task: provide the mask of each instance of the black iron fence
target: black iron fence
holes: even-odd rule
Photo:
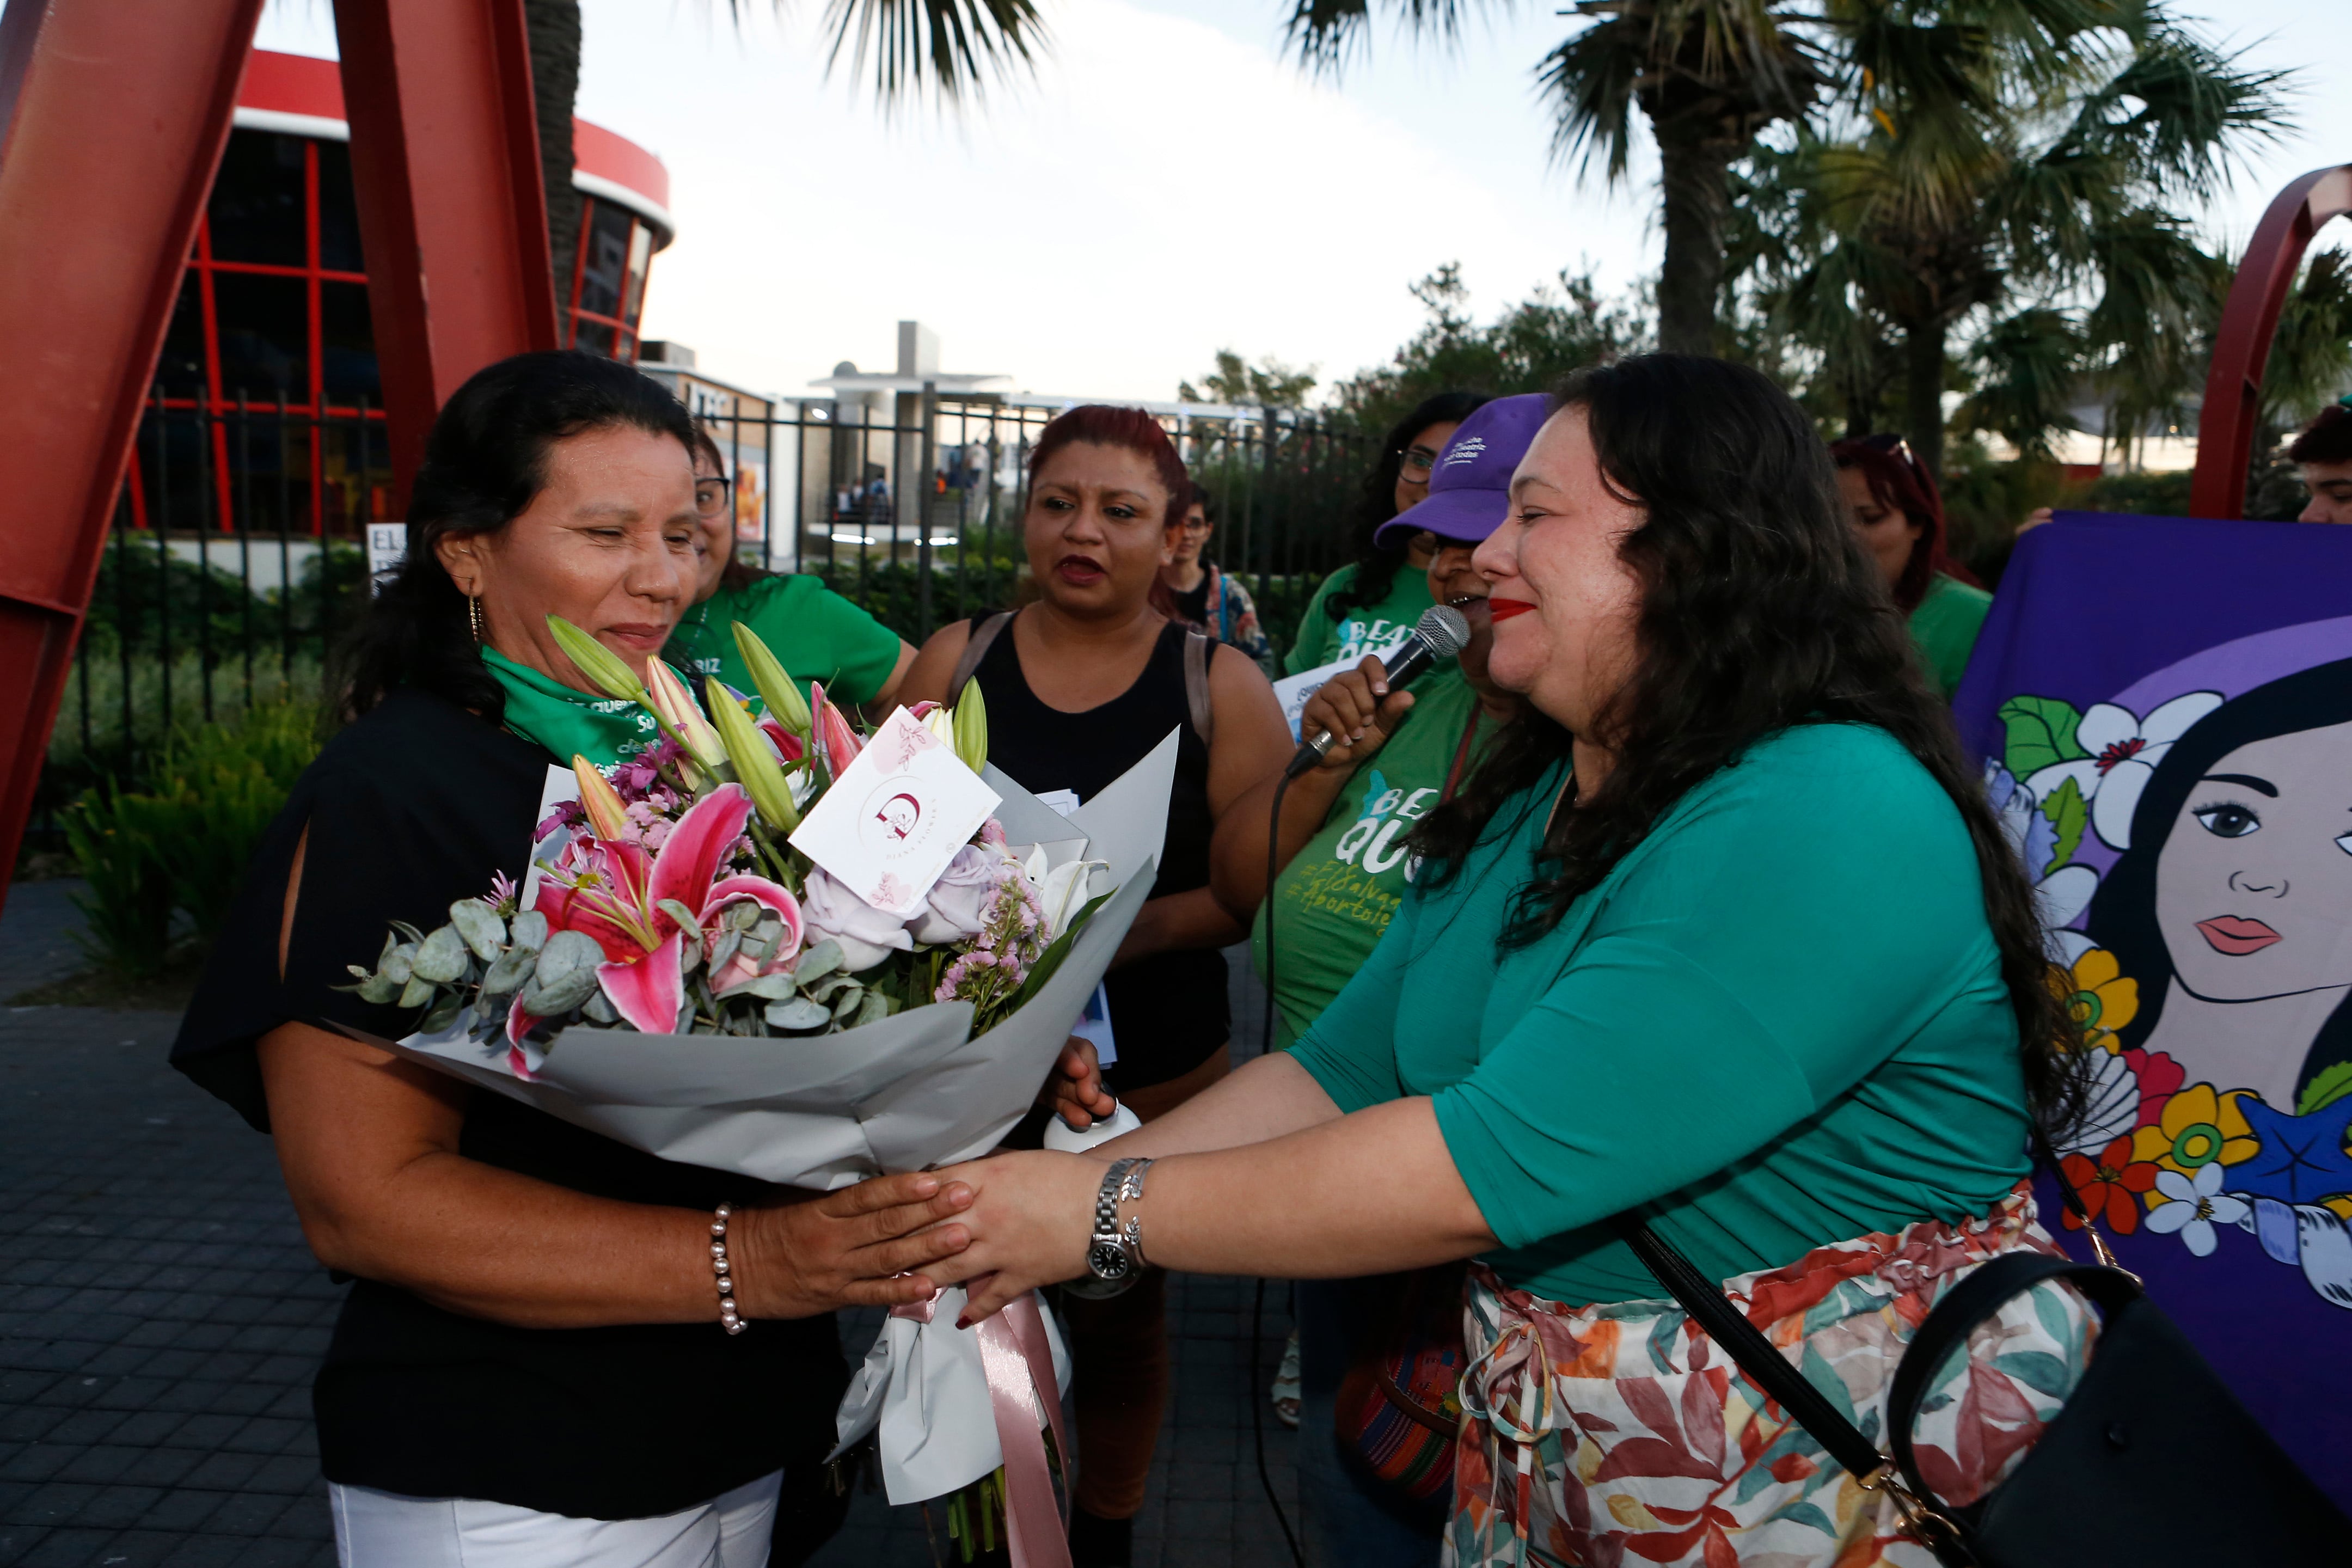
[[[331,645],[365,599],[371,525],[384,521],[391,479],[382,412],[158,396],[146,409],[52,741],[40,801],[42,818],[94,782],[132,776],[176,731],[281,699],[318,700]],[[768,570],[814,572],[916,643],[950,619],[1017,603],[1025,594],[1022,533],[1029,452],[1059,405],[956,398],[926,392],[786,405],[768,416],[701,411],[733,474],[739,552]],[[1289,411],[1223,409],[1160,415],[1193,475],[1217,496],[1220,523],[1208,552],[1249,585],[1279,653],[1316,584],[1352,554],[1356,499],[1371,447],[1356,434]]]

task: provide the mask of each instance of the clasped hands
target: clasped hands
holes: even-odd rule
[[[940,1170],[881,1176],[818,1197],[802,1196],[743,1209],[736,1221],[738,1293],[744,1317],[805,1317],[847,1306],[898,1306],[927,1300],[947,1285],[967,1284],[970,1299],[959,1326],[980,1321],[1036,1286],[1084,1273],[1089,1215],[1106,1160],[1091,1155],[1024,1151]],[[1116,1103],[1105,1089],[1092,1043],[1072,1037],[1038,1100],[1076,1129],[1115,1113]]]

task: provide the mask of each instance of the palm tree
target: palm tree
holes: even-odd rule
[[[1732,165],[1752,149],[1759,131],[1779,121],[1802,119],[1823,81],[1816,48],[1806,36],[1818,19],[1761,0],[1580,0],[1573,12],[1590,22],[1545,58],[1536,69],[1539,87],[1557,112],[1553,153],[1588,172],[1597,155],[1612,184],[1627,178],[1636,110],[1649,122],[1659,149],[1664,255],[1658,287],[1658,345],[1672,352],[1716,353]],[[1286,28],[1304,60],[1317,68],[1337,70],[1362,38],[1372,0],[1296,0]],[[1392,0],[1392,7],[1412,30],[1450,39],[1459,32],[1461,0]]]
[[[824,25],[830,35],[828,69],[849,49],[857,70],[872,66],[872,83],[880,100],[892,106],[928,88],[945,102],[959,102],[988,79],[1030,64],[1046,37],[1033,0],[827,0]],[[572,120],[581,57],[580,0],[525,0],[554,272],[560,298],[573,268],[581,202],[573,184]],[[739,21],[751,0],[725,0],[730,17]],[[781,11],[787,0],[772,0]]]
[[[2027,354],[1979,411],[2030,450],[2056,403],[2049,358],[2062,338],[2079,344],[2076,365],[2106,393],[2112,416],[2128,431],[2194,390],[2217,269],[2174,206],[2210,201],[2234,157],[2253,139],[2273,136],[2281,121],[2283,73],[2252,70],[2187,30],[2156,0],[1834,0],[1844,64],[1832,133],[1802,134],[1774,175],[1783,209],[1760,226],[1779,240],[1791,321],[1816,342],[1890,340],[1900,348],[1899,426],[1929,471],[1941,472],[1952,335],[1965,320],[1989,321],[1979,357]]]

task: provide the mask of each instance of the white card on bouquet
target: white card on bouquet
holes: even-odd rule
[[[907,918],[919,910],[929,889],[1003,798],[961,761],[952,749],[901,708],[885,722],[789,837],[790,844],[873,907]]]

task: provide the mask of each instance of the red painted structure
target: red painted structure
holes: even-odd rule
[[[2190,515],[2202,518],[2231,519],[2242,516],[2260,411],[2262,380],[2280,315],[2300,262],[2316,230],[2333,218],[2352,214],[2352,164],[2306,173],[2285,187],[2266,210],[2240,264],[2225,306],[2207,382],[2199,428],[2198,459],[2192,479]]]
[[[15,458],[0,493],[0,879],[12,869],[140,410],[231,121],[262,0],[181,0],[132,6],[117,0],[44,0],[0,12],[0,339],[16,357],[0,385],[0,420]],[[370,258],[371,309],[392,429],[396,485],[404,487],[439,400],[482,363],[559,341],[521,0],[336,0],[361,232]]]

